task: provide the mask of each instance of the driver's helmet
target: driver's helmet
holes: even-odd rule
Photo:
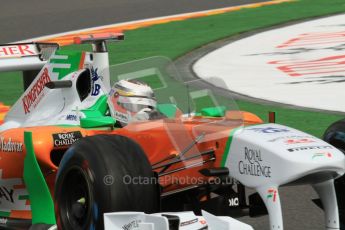
[[[127,124],[132,121],[143,120],[149,120],[149,112],[155,110],[156,106],[156,101],[153,90],[146,83],[136,80],[120,80],[114,84],[109,94],[108,102],[110,107],[111,115],[123,126]]]

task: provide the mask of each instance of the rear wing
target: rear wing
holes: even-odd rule
[[[44,116],[58,119],[59,113],[63,110],[66,103],[64,98],[68,98],[70,102],[75,100],[76,104],[72,106],[74,107],[82,104],[77,92],[56,90],[48,90],[54,88],[71,87],[71,82],[63,79],[70,74],[75,73],[73,80],[77,80],[80,74],[80,70],[86,68],[95,71],[89,75],[90,85],[83,84],[79,87],[85,87],[87,94],[91,99],[87,102],[90,106],[95,103],[100,91],[107,93],[110,89],[109,59],[106,45],[106,41],[116,41],[123,40],[123,34],[111,34],[107,35],[101,35],[83,36],[76,38],[78,44],[82,44],[87,43],[93,45],[93,52],[79,51],[68,51],[54,52],[57,46],[50,46],[46,44],[37,44],[33,43],[21,44],[12,44],[1,47],[6,56],[0,60],[0,65],[4,63],[3,69],[8,68],[8,61],[12,59],[18,61],[15,70],[23,70],[23,78],[25,91],[7,114],[5,118],[5,124],[4,129],[12,125],[18,127],[22,125],[26,125],[27,120],[31,126],[34,122],[41,124],[40,122],[48,122],[48,120],[43,120]],[[22,63],[24,59],[28,60],[33,59],[39,64],[41,70],[33,74],[34,70],[24,70]],[[34,68],[33,62],[30,62],[29,68]],[[46,112],[43,115],[39,110]],[[27,73],[31,76],[28,78]]]
[[[59,47],[59,45],[54,43],[20,43],[6,44],[0,45],[0,72],[13,71],[23,71],[24,90],[29,86],[40,70],[45,64],[50,57]]]
[[[0,72],[9,71],[18,71],[33,70],[37,70],[41,69],[46,62],[53,53],[59,46],[53,43],[18,43],[14,44],[8,44],[0,45]]]
[[[39,72],[49,59],[59,47],[58,43],[35,42],[29,43],[16,43],[0,45],[0,72],[13,71],[22,71],[23,73],[24,90],[28,88]],[[106,41],[120,41],[124,40],[124,33],[97,33],[95,34],[75,36],[70,43],[73,44],[92,44],[92,49],[94,53],[94,62],[100,69],[105,70],[109,68],[107,48],[106,45]],[[102,73],[107,83],[109,80],[109,73]]]

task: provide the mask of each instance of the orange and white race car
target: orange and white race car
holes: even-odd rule
[[[34,229],[48,229],[52,224],[63,230],[90,229],[104,229],[103,214],[116,211],[139,211],[149,213],[168,211],[192,210],[199,212],[204,209],[214,213],[230,215],[236,211],[250,208],[246,202],[245,186],[255,189],[258,193],[249,200],[256,201],[256,211],[260,202],[266,207],[270,218],[270,230],[283,229],[283,220],[278,186],[290,184],[311,184],[319,194],[326,213],[325,229],[339,229],[338,209],[333,180],[345,173],[345,157],[339,150],[319,139],[303,132],[281,125],[271,123],[265,124],[254,114],[238,110],[229,93],[214,86],[224,83],[218,79],[211,79],[207,82],[199,80],[185,80],[179,76],[171,62],[167,58],[155,57],[109,67],[106,40],[123,40],[122,33],[107,37],[97,36],[76,38],[76,43],[92,43],[93,52],[62,50],[52,50],[52,46],[41,44],[13,44],[1,47],[13,51],[15,57],[2,59],[0,70],[27,69],[43,66],[23,94],[11,108],[0,127],[0,224],[5,227],[30,227]],[[131,84],[138,84],[132,91],[127,90]],[[114,87],[110,87],[113,80]]]

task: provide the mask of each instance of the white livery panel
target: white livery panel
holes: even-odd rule
[[[179,212],[148,214],[137,212],[122,212],[104,213],[104,220],[105,230],[168,230],[170,229],[187,230],[254,230],[251,226],[236,220],[230,217],[221,217],[215,216],[205,211],[202,211],[203,216],[197,216],[192,212]]]
[[[304,184],[310,184],[318,194],[325,209],[326,223],[326,229],[339,229],[339,221],[337,200],[334,187],[334,179],[343,175],[345,171],[345,158],[343,153],[327,143],[317,138],[292,128],[276,124],[261,124],[263,125],[250,126],[236,131],[230,139],[230,146],[226,161],[225,166],[229,168],[230,175],[246,186],[256,189],[263,200],[268,210],[270,221],[270,229],[283,229],[283,224],[282,213],[279,194],[279,186],[291,183]]]
[[[229,168],[232,176],[236,178],[241,178],[241,182],[248,187],[256,187],[268,182],[280,185],[289,183],[311,174],[325,173],[329,173],[329,179],[338,177],[344,174],[345,159],[343,153],[334,147],[320,139],[292,128],[276,124],[262,124],[264,125],[250,126],[238,131],[234,134],[230,148],[230,152],[226,164]],[[316,181],[321,179],[316,176],[312,178]]]

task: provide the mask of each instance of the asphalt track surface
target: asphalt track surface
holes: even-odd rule
[[[12,0],[5,0],[0,8],[0,43],[5,43],[58,33],[98,26],[149,18],[212,9],[266,1],[264,0],[97,0],[32,0],[28,1]]]
[[[261,0],[102,0],[98,1],[84,0],[65,0],[55,1],[51,0],[41,1],[37,0],[23,1],[12,1],[6,0],[0,9],[0,43],[5,43],[58,33],[91,27],[123,22],[195,11],[206,10],[237,5],[259,2]],[[317,197],[314,191],[308,186],[300,186],[298,187],[289,187],[281,189],[281,195],[284,218],[284,229],[293,230],[320,230],[324,229],[324,221],[323,212],[319,209],[311,202],[311,198]],[[240,220],[252,225],[256,230],[263,230],[268,229],[268,216],[264,216],[255,218],[243,217]]]

